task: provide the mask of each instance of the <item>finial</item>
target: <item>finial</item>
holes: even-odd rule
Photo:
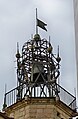
[[[39,34],[35,34],[34,36],[34,40],[36,40],[37,41],[41,39]]]
[[[50,35],[49,37],[49,44],[50,42]]]
[[[59,56],[59,44],[58,46],[58,58]]]
[[[61,59],[59,56],[59,46],[58,44],[58,49],[57,58],[56,59],[58,63],[62,60]]]
[[[49,37],[49,46],[47,50],[50,54],[51,53],[53,49],[52,45],[51,47],[50,39],[50,35]]]
[[[20,58],[19,47],[19,43],[17,41],[17,51],[16,58],[20,59],[18,58]]]
[[[17,41],[17,53],[19,53],[19,43]]]

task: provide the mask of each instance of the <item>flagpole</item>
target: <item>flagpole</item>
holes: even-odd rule
[[[37,7],[36,9],[36,34],[38,34],[38,30],[37,21]]]

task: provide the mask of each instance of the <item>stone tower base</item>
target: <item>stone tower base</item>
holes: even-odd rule
[[[11,106],[7,107],[5,110],[5,111],[7,115],[7,116],[11,117],[15,119],[68,119],[72,117],[73,117],[74,111],[67,106],[62,102],[59,100],[57,102],[55,98],[37,98],[25,97],[25,98],[20,101],[19,101]]]

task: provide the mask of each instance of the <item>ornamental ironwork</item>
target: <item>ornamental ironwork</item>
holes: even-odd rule
[[[38,87],[38,85],[43,84],[41,85],[45,84],[46,85],[46,88],[48,88],[49,94],[51,97],[51,92],[50,87],[47,87],[46,83],[51,82],[54,84],[52,85],[56,85],[57,80],[60,74],[60,70],[59,72],[60,67],[59,63],[61,60],[61,58],[59,56],[59,46],[58,49],[57,57],[54,56],[53,51],[53,47],[50,42],[50,38],[48,42],[46,39],[41,39],[39,34],[35,34],[33,39],[28,41],[25,43],[24,44],[22,48],[22,53],[20,56],[18,44],[17,47],[17,52],[16,56],[17,60],[17,76],[19,89],[18,87],[17,101],[18,100],[22,97],[22,91],[23,87],[21,86],[26,85],[28,89],[29,92],[29,90],[28,85],[32,85],[30,86],[33,90],[34,87]],[[42,92],[44,93],[43,89]],[[32,92],[32,91],[30,92],[31,94]],[[58,90],[57,93],[58,95]],[[42,87],[41,88],[42,90]],[[32,97],[32,94],[31,95]]]

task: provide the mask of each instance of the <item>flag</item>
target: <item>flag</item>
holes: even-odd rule
[[[45,26],[47,26],[47,24],[46,24],[40,20],[38,18],[37,21],[37,26],[38,26],[44,30],[46,30],[47,32],[47,30]]]

